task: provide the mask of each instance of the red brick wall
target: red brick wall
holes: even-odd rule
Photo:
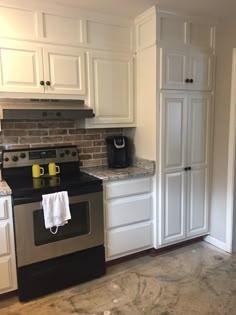
[[[49,121],[45,122],[41,121],[34,121],[30,122],[22,121],[2,121],[2,130],[0,133],[0,144],[7,149],[15,148],[19,148],[60,145],[75,145],[79,148],[81,166],[92,166],[107,165],[107,153],[105,141],[106,136],[111,135],[120,135],[123,133],[123,129],[116,129],[112,128],[108,129],[77,129],[75,123],[72,121]]]

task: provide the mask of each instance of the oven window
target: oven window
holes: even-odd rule
[[[34,234],[34,241],[36,246],[58,241],[83,235],[90,233],[90,222],[89,207],[89,203],[87,200],[86,202],[82,202],[71,204],[70,203],[71,220],[69,220],[67,224],[58,228],[58,232],[56,234],[52,234],[49,229],[45,229],[43,210],[41,209],[36,210],[33,212]]]

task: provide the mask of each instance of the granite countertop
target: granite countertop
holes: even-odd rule
[[[0,184],[0,196],[12,195],[11,194],[12,192],[10,188],[6,182],[5,181],[1,181]]]
[[[86,167],[81,169],[81,170],[90,175],[92,175],[99,178],[99,179],[106,180],[126,179],[130,178],[146,176],[150,176],[154,175],[155,171],[155,162],[147,160],[141,159],[135,159],[134,164],[134,165],[126,168],[112,169],[107,166],[102,166]]]

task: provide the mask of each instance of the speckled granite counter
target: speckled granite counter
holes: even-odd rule
[[[95,167],[83,168],[81,170],[88,174],[95,176],[103,180],[109,180],[126,179],[130,178],[146,176],[150,176],[154,175],[155,171],[155,162],[141,159],[136,159],[135,158],[134,165],[126,168],[116,169],[112,169],[107,166],[99,166]]]
[[[0,196],[10,195],[12,192],[10,188],[6,182],[5,181],[1,181],[0,184]]]

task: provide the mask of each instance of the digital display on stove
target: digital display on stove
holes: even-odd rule
[[[54,149],[50,149],[52,150],[47,150],[33,151],[29,152],[29,160],[43,159],[50,158],[56,158],[56,150]]]

